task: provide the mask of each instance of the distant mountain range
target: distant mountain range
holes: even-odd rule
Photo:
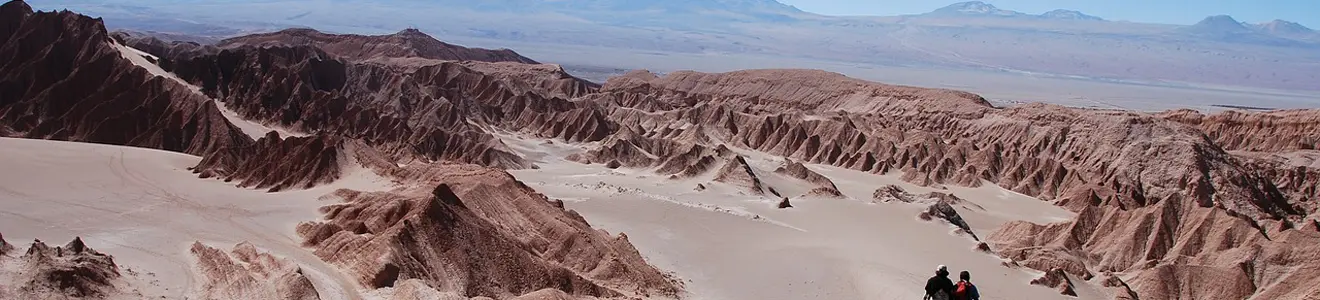
[[[1010,10],[1000,9],[993,5],[979,1],[970,1],[957,3],[920,15],[923,16],[952,17],[994,17],[1017,18],[1028,18],[1062,20],[1074,20],[1101,21],[1105,19],[1073,10],[1058,9],[1038,15],[1034,15]]]
[[[1257,24],[1252,24],[1241,22],[1228,15],[1218,15],[1208,17],[1193,25],[1181,28],[1178,31],[1202,38],[1237,43],[1273,44],[1280,45],[1320,41],[1320,36],[1313,30],[1297,23],[1280,20]]]
[[[1280,20],[1257,24],[1250,24],[1238,21],[1229,15],[1208,16],[1196,24],[1179,28],[1179,32],[1203,38],[1231,42],[1276,44],[1297,42],[1301,40],[1305,42],[1320,42],[1320,38],[1315,31],[1295,22]],[[1058,9],[1037,15],[999,8],[991,4],[979,1],[971,1],[952,4],[917,16],[918,17],[965,18],[996,18],[1049,21],[1057,20],[1074,21],[1105,21],[1105,19],[1074,10]]]
[[[957,3],[923,14],[899,16],[833,16],[814,14],[774,0],[390,0],[355,1],[353,5],[322,5],[306,0],[234,0],[218,1],[116,0],[113,4],[91,0],[46,0],[31,4],[42,9],[69,9],[105,18],[107,27],[199,36],[220,39],[244,33],[267,32],[293,27],[310,27],[334,33],[385,34],[413,27],[456,42],[482,42],[476,45],[536,50],[552,49],[544,60],[610,68],[674,68],[709,67],[724,61],[693,62],[687,67],[676,66],[675,60],[656,58],[676,53],[729,57],[742,55],[875,65],[969,69],[1022,74],[1044,74],[1110,81],[1136,81],[1156,84],[1187,83],[1290,89],[1319,90],[1320,34],[1297,23],[1281,20],[1258,24],[1244,24],[1229,16],[1212,16],[1194,26],[1111,21],[1079,11],[1063,9],[1033,14],[1004,9],[979,1]],[[633,52],[648,56],[619,58],[606,65],[600,57]]]

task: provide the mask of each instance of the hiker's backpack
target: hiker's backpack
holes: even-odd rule
[[[971,282],[961,281],[957,283],[951,299],[960,300],[967,300],[969,296],[972,286]]]

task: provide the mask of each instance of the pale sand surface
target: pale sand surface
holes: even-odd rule
[[[1056,290],[1027,284],[1041,273],[1003,267],[999,257],[974,251],[975,242],[969,237],[954,235],[951,224],[921,221],[915,217],[926,207],[916,204],[870,203],[872,191],[881,186],[894,183],[917,195],[939,189],[918,187],[899,181],[897,174],[877,175],[819,165],[807,167],[834,180],[847,199],[792,197],[792,210],[774,209],[775,199],[741,194],[736,188],[710,181],[710,175],[686,180],[670,180],[646,170],[609,170],[600,165],[585,165],[561,159],[582,146],[505,135],[504,142],[536,162],[540,169],[511,171],[522,181],[584,215],[593,226],[611,232],[624,232],[651,263],[682,278],[693,299],[920,299],[925,280],[933,274],[935,265],[946,264],[954,272],[970,270],[985,299],[1077,299],[1059,295]],[[1018,219],[1044,223],[1070,219],[1071,213],[1042,201],[988,185],[979,189],[951,187],[946,190],[983,207],[985,211],[959,207],[960,212],[983,238],[1004,222]],[[741,150],[759,175],[770,174],[782,159]],[[1079,280],[1078,289],[1082,299],[1108,298],[1096,288]],[[765,180],[770,185],[786,185],[788,178]],[[704,191],[693,190],[699,182],[709,187]]]
[[[381,190],[389,187],[389,182],[363,169],[352,170],[335,183],[309,190],[274,193],[240,188],[219,180],[198,178],[187,169],[199,161],[198,157],[159,150],[70,142],[0,138],[0,192],[0,227],[6,239],[22,248],[34,238],[60,245],[80,235],[92,248],[114,256],[116,263],[140,273],[139,278],[127,278],[151,297],[164,296],[169,299],[182,299],[198,286],[198,279],[194,277],[190,244],[199,241],[227,249],[242,241],[249,241],[274,255],[297,261],[325,299],[359,299],[355,283],[302,247],[294,229],[298,222],[319,219],[317,208],[327,203],[317,199],[335,189]]]

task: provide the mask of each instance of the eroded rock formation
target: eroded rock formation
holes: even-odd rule
[[[14,245],[10,244],[5,240],[4,241],[3,235],[4,234],[0,233],[0,256],[5,256],[9,254],[10,252],[14,250]]]
[[[841,197],[842,194],[832,180],[824,176],[809,169],[799,162],[788,160],[785,165],[780,167],[774,171],[776,173],[803,180],[813,185],[812,189],[808,193],[808,195],[834,197]]]
[[[204,299],[279,299],[314,300],[321,299],[311,281],[303,274],[297,263],[258,251],[254,245],[245,242],[236,245],[230,253],[196,242],[192,246],[190,251],[197,261],[197,268],[205,279],[199,292],[199,296]]]
[[[224,147],[241,147],[253,142],[222,116],[213,102],[166,78],[154,75],[144,68],[135,65],[109,36],[100,20],[69,12],[34,12],[24,1],[10,1],[0,7],[0,75],[0,128],[9,136],[89,142],[146,147],[200,155]]]
[[[1062,269],[1051,269],[1037,279],[1033,279],[1030,283],[1036,285],[1040,285],[1058,289],[1062,295],[1073,296],[1077,296],[1073,282]]]
[[[248,147],[224,148],[208,154],[191,170],[203,178],[215,177],[228,181],[237,181],[240,187],[268,189],[271,193],[291,188],[310,188],[320,184],[332,182],[340,176],[349,162],[345,161],[347,152],[343,148],[349,146],[340,138],[329,136],[297,137],[281,138],[278,133],[272,131]]]
[[[404,186],[435,186],[430,190],[408,188],[392,192],[368,193],[344,190],[335,193],[344,203],[324,207],[326,221],[301,224],[298,230],[308,246],[316,249],[317,255],[350,271],[364,286],[379,288],[414,279],[441,291],[451,291],[467,297],[481,296],[507,298],[550,288],[581,296],[613,297],[618,296],[674,295],[678,288],[667,277],[646,263],[623,235],[611,238],[593,229],[576,213],[568,212],[501,171],[466,165],[418,165],[390,171],[415,181]]]
[[[1154,115],[1136,112],[1077,109],[1041,104],[994,108],[977,96],[958,92],[875,84],[817,71],[761,70],[713,74],[679,72],[660,77],[642,70],[608,81],[599,92],[582,98],[610,108],[610,119],[636,136],[657,137],[696,135],[734,147],[756,150],[809,163],[818,163],[877,173],[901,171],[903,180],[920,185],[952,184],[975,187],[987,182],[1055,203],[1080,213],[1075,223],[1044,225],[1007,224],[989,239],[994,250],[1029,267],[1048,272],[1056,268],[1085,280],[1097,271],[1143,272],[1164,265],[1211,265],[1229,269],[1234,262],[1216,262],[1271,243],[1279,230],[1296,235],[1314,235],[1297,229],[1314,220],[1317,178],[1315,167],[1292,160],[1248,156],[1243,152],[1308,151],[1315,146],[1314,111],[1259,113],[1224,113],[1207,117],[1180,111]],[[1275,283],[1280,273],[1242,272],[1256,286],[1247,295],[1267,294],[1288,289]],[[1300,270],[1311,268],[1308,262],[1255,259],[1253,269]],[[895,190],[882,188],[873,196],[879,201],[913,201]]]
[[[99,252],[89,247],[78,237],[65,245],[52,247],[39,240],[34,241],[24,254],[18,257],[10,257],[0,254],[0,295],[15,299],[102,299],[114,295],[118,290],[120,274],[118,267],[111,256]]]
[[[463,162],[503,168],[525,168],[531,166],[488,131],[489,126],[575,142],[600,141],[616,129],[600,109],[552,96],[563,93],[533,92],[540,89],[511,76],[501,77],[482,73],[453,62],[442,62],[409,70],[343,60],[317,48],[298,46],[257,48],[251,47],[228,48],[215,55],[179,58],[171,70],[181,78],[199,86],[204,93],[221,101],[245,117],[299,130],[356,139],[387,149],[396,157],[416,156],[425,159]]]
[[[775,198],[781,196],[772,189],[766,186],[748,163],[742,155],[736,155],[725,162],[715,175],[713,181],[725,183],[739,188],[748,193],[755,195],[760,195],[764,194],[768,191],[774,194]]]

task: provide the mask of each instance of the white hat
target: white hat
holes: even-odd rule
[[[944,265],[938,265],[937,267],[937,271],[947,271],[947,267]]]

